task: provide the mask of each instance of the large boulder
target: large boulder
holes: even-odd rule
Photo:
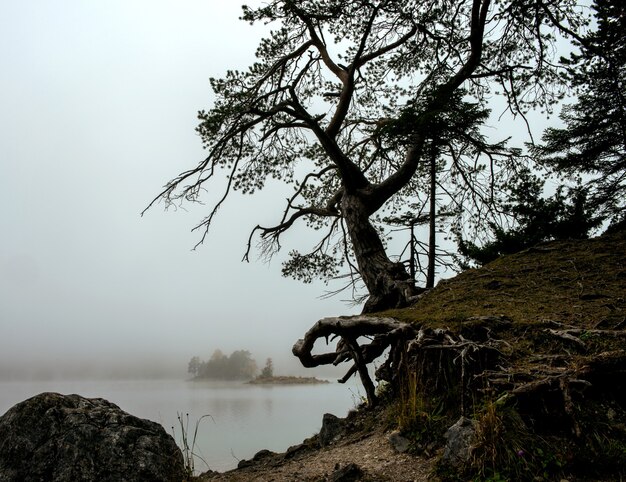
[[[185,479],[185,473],[182,454],[174,440],[159,424],[130,415],[111,402],[100,398],[90,399],[75,395],[63,395],[55,393],[43,393],[13,406],[0,419],[0,482],[35,481],[57,482],[68,481],[130,482],[149,481],[177,482]]]

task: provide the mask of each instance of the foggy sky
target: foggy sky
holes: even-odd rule
[[[249,349],[261,366],[266,357],[273,357],[278,372],[298,368],[290,347],[321,317],[356,313],[359,309],[348,305],[339,297],[320,299],[327,287],[320,283],[308,285],[280,277],[280,255],[270,264],[241,262],[250,229],[259,224],[274,224],[282,211],[283,194],[279,182],[254,197],[231,196],[217,216],[205,244],[193,251],[201,233],[191,231],[222,192],[206,192],[204,205],[185,205],[183,209],[164,211],[162,203],[140,218],[141,212],[169,179],[197,164],[205,155],[195,131],[198,110],[211,108],[210,76],[222,77],[227,69],[245,69],[254,59],[254,51],[266,27],[241,23],[239,2],[222,0],[22,0],[0,2],[0,331],[0,379],[19,367],[43,376],[74,376],[76,367],[98,374],[148,373],[152,367],[184,374],[187,360],[196,355],[206,359],[218,348],[227,353],[240,349]],[[502,116],[503,105],[494,109],[488,134],[498,141],[510,136],[527,141],[525,123]],[[283,237],[284,252],[310,244],[309,232],[295,228]],[[547,122],[542,115],[529,116],[537,140]]]
[[[291,346],[319,317],[357,312],[337,298],[319,300],[325,285],[305,285],[280,277],[280,258],[270,263],[240,263],[250,229],[258,223],[275,221],[271,192],[256,198],[233,196],[222,209],[205,244],[192,252],[200,234],[189,231],[206,213],[207,206],[186,206],[187,210],[164,211],[161,204],[140,218],[140,213],[168,179],[202,160],[204,153],[195,131],[197,111],[211,106],[210,76],[222,76],[227,68],[244,68],[250,63],[263,27],[253,27],[239,20],[239,2],[211,0],[57,0],[24,0],[0,2],[0,376],[11,367],[34,366],[63,371],[68,364],[102,371],[105,367],[155,362],[183,364],[194,354],[208,358],[213,350],[249,349],[261,364],[266,356],[288,360]],[[302,233],[294,233],[285,239],[295,248]]]

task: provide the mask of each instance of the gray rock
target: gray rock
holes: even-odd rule
[[[397,430],[388,435],[388,439],[394,450],[400,453],[404,453],[409,449],[410,441],[406,438],[401,435],[400,431]]]
[[[252,460],[257,462],[274,456],[276,455],[276,453],[272,451],[265,449],[263,449],[259,451],[254,455]]]
[[[328,482],[356,482],[362,479],[363,473],[359,466],[353,463],[350,463],[344,466],[336,468],[330,475],[327,479]]]
[[[63,395],[55,393],[43,393],[13,406],[0,419],[0,482],[36,481],[41,482],[97,481],[101,482],[180,481],[184,479],[185,473],[182,454],[172,437],[157,423],[132,416],[105,399],[89,399],[76,395]]]
[[[447,430],[444,436],[447,441],[444,450],[441,461],[444,464],[453,467],[458,467],[468,461],[471,454],[471,447],[474,441],[476,428],[476,421],[462,416],[458,421]]]
[[[257,465],[262,463],[271,462],[278,456],[284,454],[278,454],[272,451],[266,449],[262,449],[255,454],[252,459],[248,460],[243,459],[238,462],[237,468],[240,469]],[[292,447],[289,448],[292,449]]]
[[[282,457],[285,461],[292,458],[306,450],[308,448],[303,444],[299,444],[292,446],[288,447],[288,448]]]
[[[320,446],[324,447],[339,440],[343,434],[344,430],[344,421],[334,415],[328,413],[323,415],[322,426],[319,435]]]
[[[243,459],[241,461],[240,459],[237,465],[237,469],[242,469],[253,466],[255,461]]]

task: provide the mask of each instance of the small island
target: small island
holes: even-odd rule
[[[274,376],[264,377],[260,376],[247,382],[248,384],[263,385],[296,385],[319,384],[324,384],[331,383],[327,380],[321,379],[314,377],[281,376]]]
[[[259,372],[256,361],[252,357],[250,352],[246,350],[236,350],[228,357],[218,348],[207,362],[195,356],[189,361],[188,370],[193,376],[190,381],[207,380],[221,380],[244,381],[249,384],[264,385],[302,385],[325,384],[330,381],[311,377],[274,375],[274,367],[272,358],[267,359],[264,367]]]
[[[315,378],[316,377],[307,377],[285,376],[274,375],[273,359],[268,358],[264,367],[259,375],[253,379],[247,382],[248,384],[265,385],[299,385],[322,384],[329,383],[329,381]]]

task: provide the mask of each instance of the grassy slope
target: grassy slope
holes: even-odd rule
[[[626,329],[626,231],[584,241],[563,241],[547,243],[510,256],[503,257],[479,269],[471,269],[450,280],[444,280],[413,307],[401,310],[391,310],[385,313],[403,321],[435,326],[446,326],[452,330],[457,323],[476,316],[506,316],[516,324],[530,325],[554,321],[582,328]]]

